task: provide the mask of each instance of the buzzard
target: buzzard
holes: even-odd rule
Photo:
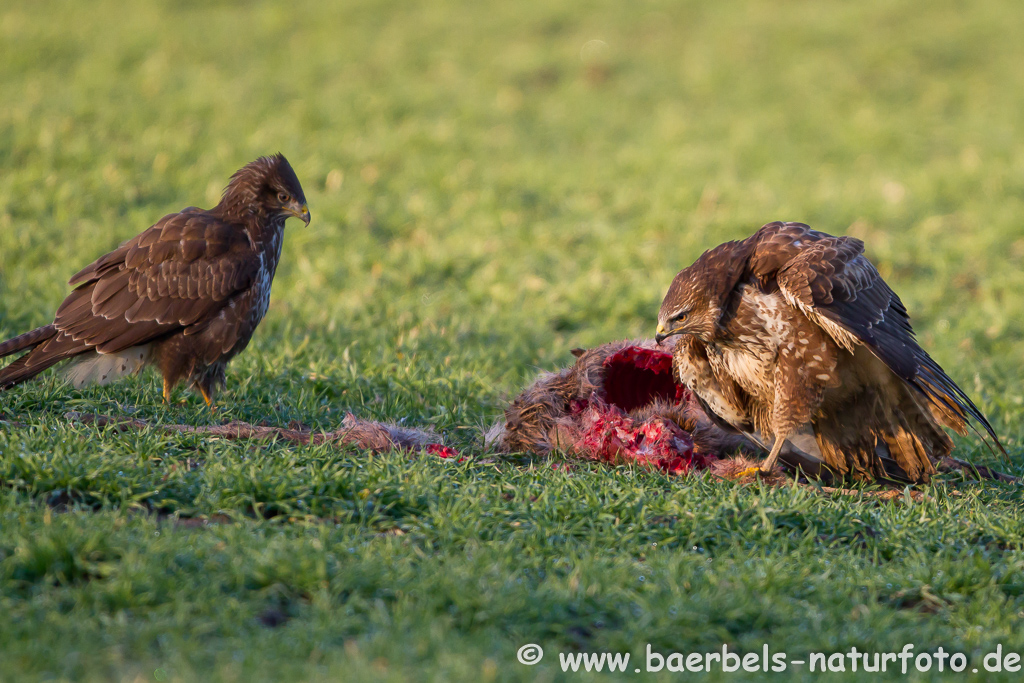
[[[72,359],[66,375],[76,387],[107,383],[152,364],[163,374],[163,398],[169,402],[173,387],[186,378],[211,407],[215,390],[224,385],[226,364],[247,345],[268,308],[272,281],[279,261],[286,218],[293,215],[308,224],[311,219],[301,185],[285,157],[279,154],[254,160],[233,175],[219,204],[208,211],[192,207],[164,216],[159,222],[76,274],[68,283],[75,287],[58,309],[53,323],[0,343],[0,357],[29,350],[0,371],[0,391],[28,380],[61,361]]]
[[[672,361],[679,380],[694,392],[711,418],[771,449],[761,471],[772,471],[784,446],[817,459],[837,473],[867,480],[883,477],[925,482],[934,471],[934,462],[948,455],[954,446],[943,426],[964,434],[972,417],[1005,453],[989,422],[973,402],[917,343],[904,305],[863,254],[865,245],[856,238],[831,236],[799,223],[767,223],[746,240],[728,242],[708,251],[674,278],[659,311],[657,340],[680,334]]]

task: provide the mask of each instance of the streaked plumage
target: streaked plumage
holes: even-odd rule
[[[150,228],[76,274],[69,282],[75,288],[59,307],[53,323],[0,344],[0,357],[30,350],[0,371],[0,390],[28,380],[62,360],[73,359],[66,374],[76,386],[94,383],[104,384],[153,364],[163,374],[165,399],[176,384],[186,378],[210,404],[215,388],[224,384],[226,364],[247,345],[268,307],[271,285],[279,261],[286,217],[293,216],[310,222],[302,187],[286,159],[280,155],[260,158],[234,173],[219,205],[207,211],[192,207],[166,216]]]
[[[905,307],[863,254],[864,244],[855,238],[830,236],[798,223],[767,224],[747,240],[728,242],[707,252],[675,277],[659,312],[659,339],[680,333],[673,362],[677,374],[719,423],[746,434],[772,451],[763,468],[772,469],[784,445],[820,459],[834,471],[863,479],[891,477],[924,482],[934,471],[934,462],[950,453],[953,445],[943,426],[965,434],[969,419],[976,420],[1002,449],[986,417],[916,342]]]

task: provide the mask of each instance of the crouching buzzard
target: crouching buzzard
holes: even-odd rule
[[[245,348],[268,308],[271,286],[280,257],[285,219],[291,215],[309,223],[310,217],[301,185],[287,160],[280,154],[255,160],[234,174],[219,204],[209,211],[191,207],[164,217],[159,222],[76,274],[69,282],[75,288],[58,309],[53,323],[1,343],[0,358],[26,349],[30,351],[0,371],[0,391],[30,379],[62,360],[73,359],[66,373],[74,385],[105,384],[149,365],[158,366],[163,376],[163,395],[167,401],[175,384],[186,378],[211,406],[215,389],[224,384],[226,363]]]
[[[726,243],[704,253],[694,264],[679,273],[670,286],[659,313],[657,339],[681,334],[673,357],[677,377],[698,396],[709,416],[771,449],[761,469],[771,471],[784,445],[821,460],[837,473],[870,480],[882,476],[925,482],[935,470],[933,462],[951,453],[953,444],[942,425],[965,435],[970,417],[980,423],[1002,451],[1001,446],[985,416],[916,342],[905,307],[863,254],[864,244],[855,238],[830,236],[800,223],[767,223],[749,239]]]

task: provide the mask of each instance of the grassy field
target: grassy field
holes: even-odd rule
[[[1024,497],[1015,485],[942,482],[923,488],[926,500],[881,502],[594,465],[566,473],[530,456],[494,460],[478,436],[537,370],[568,364],[570,348],[653,333],[657,308],[673,274],[709,247],[779,218],[865,239],[870,257],[908,305],[923,343],[989,415],[1013,457],[999,464],[972,440],[958,440],[961,455],[1023,475],[1024,403],[1024,6],[1009,1],[705,2],[370,0],[267,2],[5,0],[0,13],[0,330],[5,337],[49,322],[73,272],[174,209],[213,205],[231,172],[258,155],[283,151],[303,181],[314,223],[290,224],[270,312],[249,349],[232,364],[216,415],[184,391],[166,408],[154,374],[102,389],[73,391],[52,375],[0,397],[0,680],[416,680],[453,681],[578,680],[558,668],[558,652],[675,652],[770,649],[801,660],[814,651],[937,649],[965,652],[974,668],[997,646],[1024,653]],[[239,443],[151,432],[122,434],[65,420],[70,409],[201,425],[234,419],[335,428],[345,413],[433,426],[472,455],[464,462],[293,445]],[[515,661],[523,643],[541,643],[548,655],[534,668]],[[623,678],[677,680],[686,674],[635,675]],[[786,674],[813,679],[804,666]]]

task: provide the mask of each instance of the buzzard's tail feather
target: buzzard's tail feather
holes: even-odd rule
[[[29,348],[34,347],[47,340],[55,336],[57,332],[55,326],[51,324],[36,329],[10,339],[0,344],[0,358],[5,357]]]
[[[7,355],[31,347],[29,352],[0,370],[0,391],[4,390],[31,379],[42,372],[63,360],[82,352],[80,345],[68,337],[62,335],[52,326],[47,326],[13,339],[0,346],[0,356]]]

